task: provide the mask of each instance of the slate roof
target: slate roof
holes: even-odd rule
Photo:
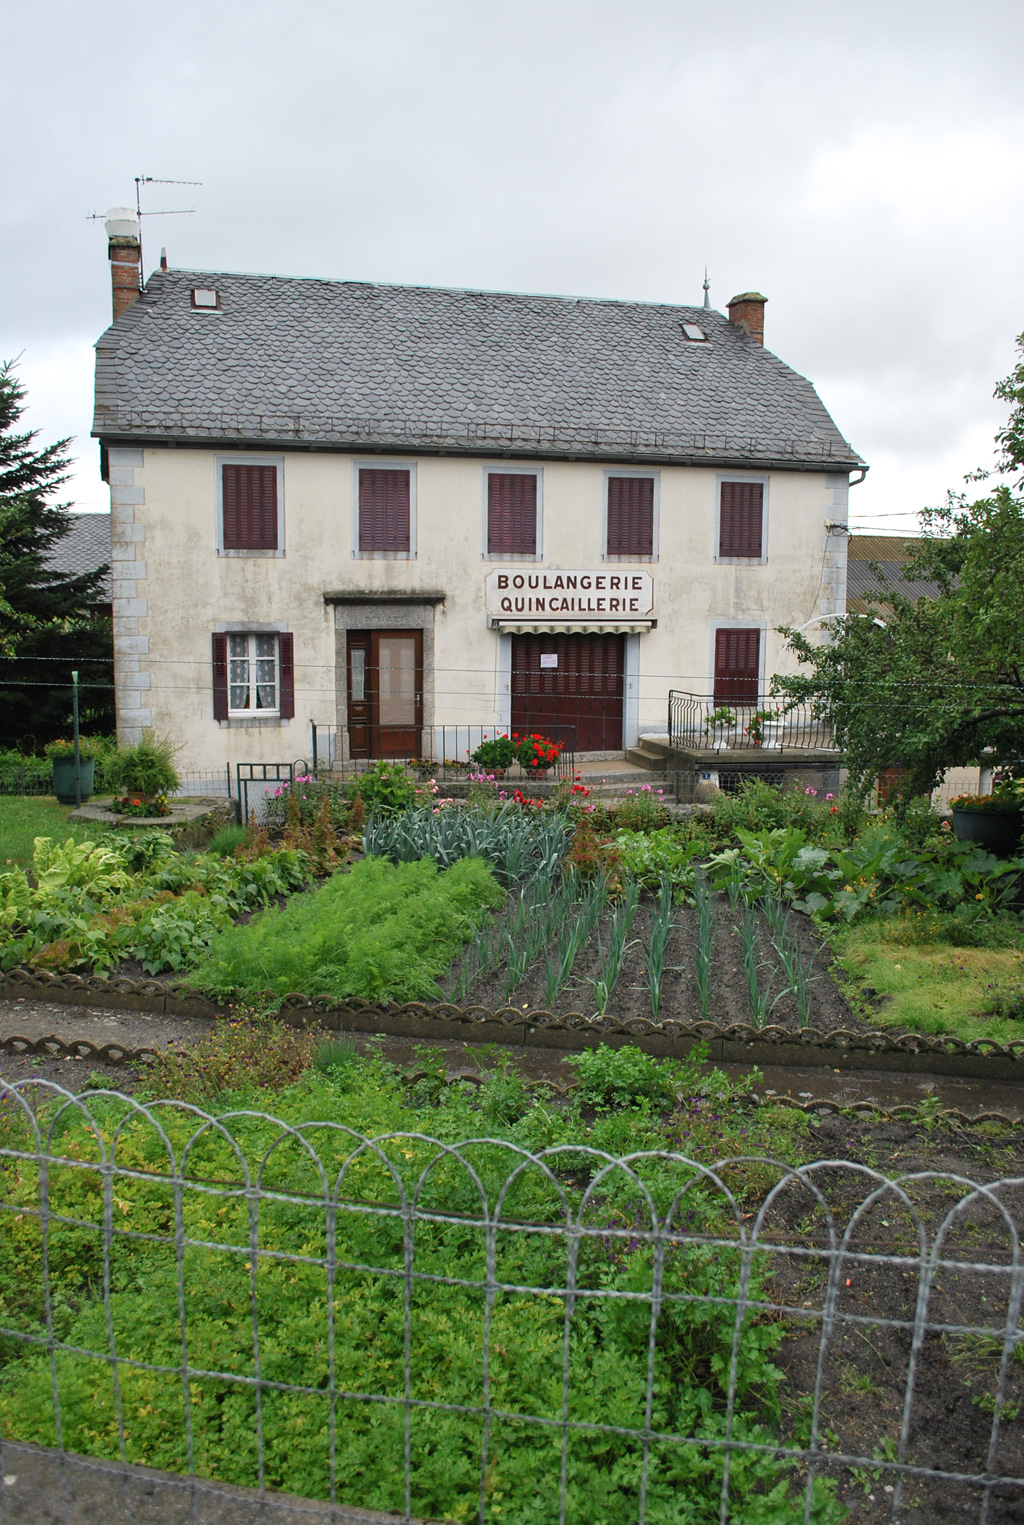
[[[404,452],[435,452],[765,466],[849,471],[862,463],[834,425],[810,383],[716,311],[666,305],[208,272],[154,272],[142,295],[98,341],[95,433],[111,442],[169,439]],[[213,288],[221,295],[219,312],[192,310],[192,288]],[[710,342],[687,341],[681,323],[698,323]]]
[[[70,513],[71,530],[53,548],[46,560],[47,565],[67,575],[76,576],[95,571],[99,566],[111,563],[111,522],[109,513]],[[97,591],[97,602],[111,602],[111,575],[109,571]]]

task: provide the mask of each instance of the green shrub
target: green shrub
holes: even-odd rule
[[[712,821],[718,835],[733,838],[738,829],[756,832],[799,826],[811,842],[839,845],[843,837],[838,815],[831,809],[836,802],[806,792],[799,786],[782,788],[758,779],[748,779],[735,794],[720,793],[715,797],[712,807]]]
[[[167,738],[147,734],[133,747],[118,749],[114,756],[106,760],[104,771],[104,785],[116,793],[150,795],[172,794],[178,789],[180,780],[175,764],[175,756],[180,749]]]
[[[235,825],[222,827],[208,843],[207,852],[212,855],[225,858],[233,855],[236,851],[246,840],[247,828],[242,825]]]
[[[407,810],[414,802],[416,791],[416,783],[403,764],[380,761],[373,764],[349,783],[347,791],[350,799],[362,801],[367,816],[393,814]]]
[[[664,1107],[672,1104],[676,1094],[676,1067],[659,1060],[630,1045],[614,1049],[602,1043],[595,1049],[585,1051],[571,1059],[576,1068],[581,1083],[576,1095],[581,1105],[595,1107],[628,1107],[647,1102]]]
[[[213,943],[189,980],[207,993],[253,999],[268,991],[280,998],[294,991],[339,1002],[355,996],[370,1000],[409,1000],[438,996],[437,978],[446,971],[456,951],[472,934],[484,910],[501,902],[502,894],[487,866],[479,859],[464,858],[442,875],[432,859],[393,865],[379,858],[366,858],[346,874],[332,877],[316,892],[224,932]]]
[[[628,790],[626,796],[618,801],[611,812],[615,829],[634,832],[648,832],[658,830],[666,826],[670,818],[663,800],[663,790],[650,784],[641,784],[637,790]]]

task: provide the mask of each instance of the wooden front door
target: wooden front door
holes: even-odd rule
[[[422,630],[351,632],[347,635],[349,752],[353,758],[402,759],[420,755],[422,720]]]
[[[559,635],[513,635],[511,730],[521,735],[536,732],[575,747],[576,752],[617,751],[622,749],[624,686],[624,635]]]

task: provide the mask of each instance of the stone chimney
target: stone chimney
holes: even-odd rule
[[[756,343],[764,345],[764,310],[767,298],[757,292],[745,292],[730,299],[727,309],[730,321],[741,326]]]
[[[115,322],[140,296],[140,273],[141,255],[140,224],[136,212],[132,209],[119,207],[109,210],[105,223],[108,240],[108,254],[111,264],[113,318]]]

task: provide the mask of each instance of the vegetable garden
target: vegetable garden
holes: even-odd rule
[[[608,807],[592,804],[581,785],[563,785],[543,804],[478,778],[468,800],[447,800],[399,766],[380,763],[346,785],[306,777],[283,789],[267,824],[223,830],[205,851],[177,851],[168,832],[124,830],[90,842],[37,839],[31,865],[0,873],[0,967],[136,973],[183,979],[209,996],[274,1005],[291,992],[336,1001],[447,1000],[461,1005],[608,1016],[831,1030],[893,1020],[886,1004],[858,994],[857,959],[899,971],[937,949],[984,950],[974,984],[949,1019],[966,1036],[1016,1037],[1020,1012],[1021,860],[996,858],[974,844],[957,842],[931,809],[870,816],[856,806],[753,784],[737,797],[721,796],[710,809],[674,821],[648,790]],[[904,1024],[940,1031],[949,1003],[914,1001],[903,991]],[[924,991],[934,969],[915,976]]]

